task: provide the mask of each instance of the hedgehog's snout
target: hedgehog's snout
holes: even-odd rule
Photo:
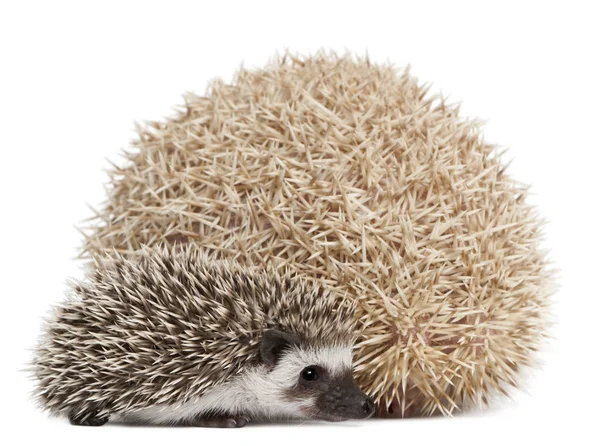
[[[362,411],[363,413],[365,418],[371,417],[374,414],[375,410],[375,405],[372,399],[371,399],[367,397],[364,402],[362,407]]]
[[[329,386],[324,386],[322,390],[323,393],[317,398],[315,404],[320,418],[332,421],[338,421],[348,419],[362,419],[371,417],[375,411],[375,405],[372,399],[367,396],[355,383],[350,370],[343,375],[333,378]]]
[[[347,403],[342,405],[342,412],[345,412],[345,416],[349,418],[359,419],[371,417],[375,411],[375,405],[372,399],[365,394],[357,387],[356,388],[355,393],[347,399]]]

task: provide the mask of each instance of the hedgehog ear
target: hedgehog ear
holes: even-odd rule
[[[266,330],[263,335],[260,347],[260,354],[263,362],[270,367],[274,366],[286,350],[299,343],[299,339],[297,336],[276,330]]]

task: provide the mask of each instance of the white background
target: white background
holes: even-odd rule
[[[85,445],[134,444],[365,444],[519,444],[558,441],[574,444],[598,444],[598,347],[600,247],[598,237],[600,78],[598,13],[592,5],[570,1],[561,5],[550,2],[413,2],[260,2],[253,0],[237,3],[222,1],[180,3],[176,2],[2,2],[0,8],[0,253],[1,305],[1,438],[3,444]],[[186,89],[203,93],[208,81],[216,76],[229,80],[241,62],[248,67],[264,65],[277,49],[309,53],[321,47],[364,54],[367,50],[373,60],[412,66],[412,73],[452,100],[463,102],[462,115],[486,119],[485,138],[510,149],[506,160],[514,158],[510,171],[514,177],[533,186],[530,200],[548,220],[545,244],[560,272],[560,290],[555,296],[553,327],[538,370],[532,372],[522,392],[515,392],[513,401],[500,401],[490,410],[451,418],[262,426],[230,430],[106,426],[98,429],[72,427],[63,420],[50,419],[35,408],[28,394],[32,386],[22,372],[49,304],[62,300],[67,276],[81,277],[80,263],[74,259],[82,239],[73,226],[92,214],[86,204],[98,205],[104,196],[106,158],[120,162],[119,153],[133,135],[133,120],[157,119],[170,114]]]

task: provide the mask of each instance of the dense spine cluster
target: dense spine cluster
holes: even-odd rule
[[[542,336],[549,280],[545,257],[538,247],[540,221],[526,201],[526,188],[510,179],[493,147],[482,140],[478,124],[460,118],[458,108],[431,94],[406,72],[353,57],[321,54],[301,59],[288,54],[263,70],[241,70],[231,84],[215,81],[205,96],[188,95],[179,116],[143,127],[125,165],[111,172],[110,196],[87,231],[84,256],[100,257],[115,249],[124,256],[131,256],[144,244],[187,242],[248,265],[288,268],[309,280],[318,281],[356,302],[360,336],[356,356],[358,383],[386,409],[405,415],[412,411],[448,413],[470,402],[486,404],[490,392],[503,391],[506,384],[517,385],[517,373],[528,363]]]

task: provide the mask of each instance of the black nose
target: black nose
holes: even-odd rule
[[[367,398],[364,403],[362,407],[363,411],[365,417],[369,417],[373,415],[375,408],[374,402],[370,399]]]

